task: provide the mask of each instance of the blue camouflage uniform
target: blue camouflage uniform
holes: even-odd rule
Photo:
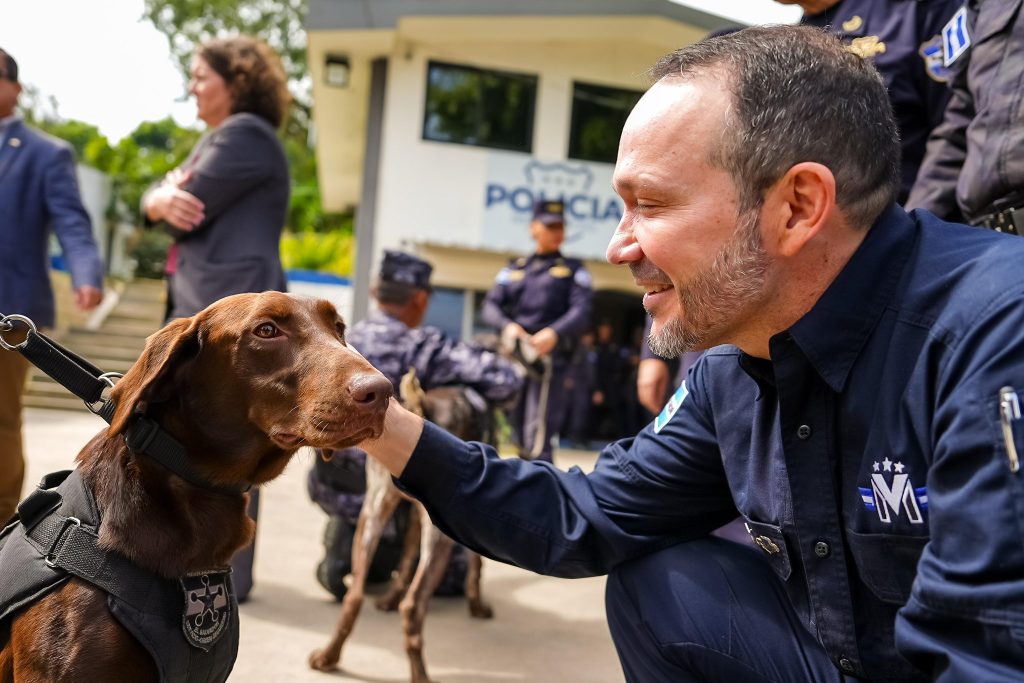
[[[1019,391],[1024,385],[1024,240],[940,221],[926,211],[907,213],[894,204],[882,213],[848,263],[807,314],[770,340],[770,360],[754,358],[729,345],[707,351],[657,419],[637,436],[606,447],[591,474],[513,459],[503,460],[487,447],[469,445],[427,426],[398,484],[422,500],[443,532],[490,557],[545,574],[572,577],[609,573],[607,604],[610,625],[628,681],[762,680],[785,681],[1018,682],[1024,680],[1024,481],[1018,458],[1024,451]],[[757,549],[704,537],[739,511]]]
[[[549,326],[558,334],[558,344],[551,354],[552,366],[545,424],[545,442],[538,457],[550,462],[552,458],[552,440],[563,422],[566,399],[565,373],[579,336],[589,327],[592,291],[590,275],[580,260],[563,256],[560,252],[514,258],[498,273],[494,285],[485,298],[482,311],[482,320],[500,330],[513,321],[531,335]],[[511,420],[524,454],[532,453],[537,427],[542,378],[530,377],[527,382]],[[534,220],[561,220],[563,210],[561,202],[540,201],[535,209]]]
[[[842,0],[829,9],[814,15],[806,15],[801,19],[803,24],[824,28],[839,36],[850,50],[872,61],[882,76],[889,94],[900,134],[902,175],[898,200],[903,203],[915,181],[924,155],[929,134],[941,121],[951,92],[948,86],[950,75],[943,62],[941,30],[962,5],[964,0]]]
[[[346,334],[347,341],[391,381],[397,395],[400,378],[411,368],[415,369],[421,385],[425,390],[444,385],[458,385],[472,388],[490,403],[507,402],[516,395],[522,383],[513,364],[491,352],[450,338],[437,327],[425,326],[411,329],[402,322],[382,311],[375,311],[365,319],[354,324]],[[365,494],[365,451],[355,448],[334,451],[330,462],[318,457],[308,479],[309,495],[329,515],[340,517],[344,524],[330,528],[327,534],[337,533],[348,535],[354,530]],[[350,546],[345,538],[328,541],[328,563],[345,569],[331,572],[333,576],[349,567]],[[381,538],[385,553],[391,551],[390,564],[397,560],[402,542],[400,531],[393,518]],[[385,554],[380,571],[374,573],[384,579],[390,573],[389,560]],[[398,275],[408,272],[402,264]]]
[[[944,48],[954,74],[953,95],[942,123],[933,133],[919,177],[908,202],[909,207],[926,209],[948,220],[959,220],[1015,234],[1024,234],[1024,114],[1024,87],[1021,83],[1021,74],[1024,69],[1024,14],[1021,0],[969,0],[944,34]]]

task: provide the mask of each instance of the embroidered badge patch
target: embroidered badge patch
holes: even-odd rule
[[[944,66],[949,67],[971,46],[971,38],[966,23],[966,7],[961,7],[944,27],[942,33]]]
[[[870,59],[879,54],[885,53],[887,49],[886,43],[880,40],[879,36],[864,36],[852,40],[846,49],[851,52],[865,59]]]
[[[678,410],[689,393],[685,381],[683,381],[657,417],[654,422],[654,430],[657,434],[667,424]]]
[[[943,55],[943,42],[941,36],[937,35],[920,45],[918,52],[923,59],[926,72],[929,77],[938,82],[945,83],[949,81],[949,72],[945,65]]]
[[[912,524],[923,524],[928,505],[927,487],[915,488],[905,467],[901,461],[894,462],[887,457],[880,462],[874,461],[870,487],[859,487],[861,498],[866,509],[877,512],[880,522],[891,524],[904,516]]]
[[[863,24],[863,19],[859,15],[855,15],[848,20],[844,21],[841,25],[843,30],[847,32],[854,32],[861,28]]]
[[[228,590],[227,571],[214,573],[191,575],[180,579],[185,601],[182,622],[183,633],[191,645],[205,651],[210,649],[226,631],[230,621],[232,606]]]

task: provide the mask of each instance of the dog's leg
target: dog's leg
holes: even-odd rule
[[[465,594],[467,598],[470,615],[474,618],[489,619],[493,617],[493,610],[490,605],[482,600],[481,589],[482,556],[466,548],[468,555],[468,567],[465,585]]]
[[[417,566],[419,558],[421,527],[419,516],[415,510],[409,516],[409,524],[405,537],[402,555],[388,592],[377,600],[375,604],[380,611],[395,611],[408,590]]]
[[[420,561],[411,585],[399,607],[402,618],[406,650],[410,663],[412,683],[431,683],[427,673],[423,656],[423,626],[427,607],[435,589],[442,579],[449,561],[454,542],[432,525],[426,510],[420,503],[413,503],[421,522],[421,542]]]
[[[367,577],[371,561],[376,550],[386,522],[392,515],[401,499],[396,489],[371,486],[370,470],[372,459],[367,458],[368,484],[367,491],[357,524],[356,535],[353,545],[352,570],[352,582],[342,602],[340,615],[331,639],[327,646],[310,654],[309,663],[312,668],[322,671],[330,671],[337,667],[343,644],[352,631],[362,605]]]

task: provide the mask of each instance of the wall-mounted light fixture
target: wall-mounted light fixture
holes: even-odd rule
[[[348,86],[350,77],[350,66],[349,57],[342,55],[327,55],[325,62],[325,84],[329,86],[344,88]]]

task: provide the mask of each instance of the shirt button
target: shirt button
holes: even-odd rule
[[[839,657],[838,663],[841,669],[845,672],[852,673],[855,669],[854,665],[852,661],[846,657]]]
[[[811,436],[812,430],[809,425],[799,425],[797,432],[797,436],[802,440],[806,440]]]
[[[814,546],[814,551],[816,555],[820,558],[825,558],[829,556],[831,551],[830,546],[827,542],[823,541],[817,541]]]

